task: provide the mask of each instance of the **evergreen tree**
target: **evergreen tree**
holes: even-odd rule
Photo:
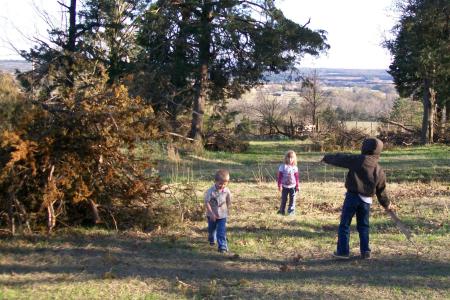
[[[399,4],[402,15],[398,23],[393,29],[395,38],[386,42],[386,46],[394,57],[389,69],[401,97],[411,96],[416,98],[421,94],[424,108],[421,139],[423,143],[433,143],[433,135],[435,108],[436,104],[446,107],[449,100],[449,93],[448,84],[450,77],[450,36],[449,25],[450,5],[447,0],[405,0]]]
[[[92,57],[100,61],[106,67],[110,83],[115,82],[126,74],[129,70],[130,63],[134,58],[136,54],[136,45],[135,41],[138,19],[148,4],[149,0],[86,0],[84,5],[79,14],[82,23],[80,27],[83,33],[83,41],[85,50]]]
[[[142,49],[141,58],[144,71],[151,80],[152,102],[157,109],[166,109],[174,120],[179,111],[188,108],[192,108],[192,120],[190,136],[201,141],[206,101],[222,100],[231,97],[238,97],[245,91],[261,82],[265,73],[284,71],[296,64],[304,54],[318,55],[320,51],[326,50],[328,46],[325,42],[325,32],[321,30],[313,31],[286,18],[275,6],[273,0],[256,0],[252,1],[234,0],[215,1],[211,0],[181,0],[177,1],[156,1],[149,9],[142,20],[138,41]],[[155,85],[154,79],[158,79],[159,83]]]

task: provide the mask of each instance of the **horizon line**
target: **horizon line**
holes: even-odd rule
[[[379,70],[388,71],[388,68],[376,68],[370,67],[366,68],[362,67],[353,67],[355,68],[347,67],[319,67],[303,66],[299,66],[298,69],[332,69],[351,70]],[[24,59],[1,59],[0,57],[0,63],[1,61],[22,62],[30,62]]]

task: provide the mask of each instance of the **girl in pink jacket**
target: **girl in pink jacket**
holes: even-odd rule
[[[289,197],[289,202],[287,211],[289,215],[295,215],[295,202],[296,194],[299,190],[299,175],[297,165],[297,159],[296,154],[292,149],[286,152],[284,159],[284,163],[279,166],[278,173],[278,190],[281,191],[281,202],[278,214],[285,215],[285,211],[288,195]]]

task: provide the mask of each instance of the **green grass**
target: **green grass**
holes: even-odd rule
[[[61,229],[52,237],[37,235],[0,239],[0,299],[301,299],[305,298],[413,299],[450,299],[450,237],[449,210],[450,200],[449,179],[445,176],[433,177],[422,170],[428,164],[443,172],[449,168],[448,147],[438,146],[388,150],[383,155],[381,164],[390,170],[388,192],[397,209],[398,215],[415,234],[411,243],[405,238],[376,202],[371,209],[371,243],[373,259],[368,261],[356,259],[344,262],[334,261],[330,255],[335,248],[336,234],[344,192],[342,170],[327,168],[317,163],[323,154],[296,150],[309,147],[302,142],[252,142],[249,154],[206,153],[201,157],[187,157],[178,166],[178,174],[162,173],[168,182],[188,179],[195,187],[197,196],[189,199],[201,205],[203,192],[212,183],[211,176],[219,166],[232,169],[230,187],[233,194],[233,205],[228,224],[229,247],[234,255],[225,256],[220,254],[206,242],[206,221],[191,221],[147,233],[131,231],[118,233],[102,229]],[[270,177],[258,178],[250,169],[267,168],[274,173],[286,150],[293,148],[298,152],[303,173],[296,216],[284,217],[276,214],[280,199],[275,183]],[[351,247],[353,255],[357,256],[359,247],[356,229],[352,224]],[[405,168],[414,174],[405,180],[397,173]],[[304,172],[308,163],[311,167],[308,181]],[[181,167],[185,167],[189,175],[184,177]],[[166,162],[167,171],[176,165]]]
[[[188,180],[210,180],[215,171],[219,168],[226,168],[231,171],[233,180],[248,182],[267,182],[274,181],[278,167],[282,163],[285,152],[291,149],[297,152],[299,172],[302,182],[342,181],[346,173],[345,169],[335,167],[323,164],[319,162],[325,153],[313,151],[313,146],[307,142],[301,141],[260,141],[251,143],[248,152],[235,154],[220,152],[205,152],[202,157],[193,155],[185,157],[180,162],[172,162],[166,159],[159,161],[160,174],[166,182]],[[446,181],[450,170],[450,147],[441,145],[391,149],[383,152],[380,159],[380,165],[385,169],[389,182],[440,181]],[[358,153],[357,150],[349,153]]]

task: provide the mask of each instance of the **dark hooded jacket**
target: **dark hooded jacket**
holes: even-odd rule
[[[379,140],[375,138],[368,138],[363,141],[360,155],[338,154],[333,154],[325,155],[323,159],[324,162],[332,165],[349,169],[346,178],[345,186],[348,192],[354,193],[369,197],[376,195],[378,200],[383,207],[388,207],[390,202],[385,191],[386,187],[386,177],[384,172],[378,163],[381,152],[384,144]]]

